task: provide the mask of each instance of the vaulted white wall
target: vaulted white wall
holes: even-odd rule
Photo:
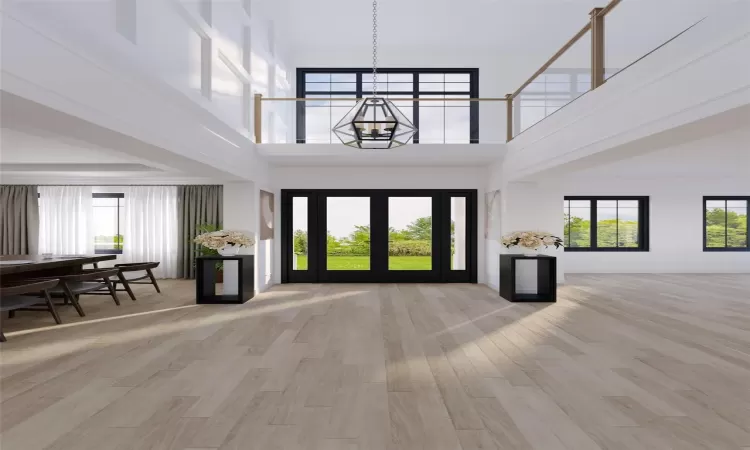
[[[255,154],[251,131],[253,94],[284,95],[288,93],[287,67],[275,42],[273,19],[260,9],[256,14],[250,1],[228,0],[208,2],[168,0],[135,1],[125,0],[91,2],[6,0],[3,5],[2,90],[136,138],[165,150],[212,165],[241,178],[254,179],[268,172],[264,161]],[[268,133],[287,133],[283,122],[268,109],[264,122]],[[202,6],[209,5],[210,13]]]

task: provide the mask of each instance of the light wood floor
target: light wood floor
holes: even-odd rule
[[[23,312],[4,322],[9,341],[1,346],[1,450],[261,449],[266,450],[461,450],[493,449],[578,450],[601,449],[655,450],[730,449],[750,448],[750,276],[594,275],[570,276],[557,304],[511,304],[483,285],[280,285],[242,306],[193,306],[193,282],[162,282],[164,295],[153,294],[143,285],[136,304],[123,297],[120,309],[104,297],[83,297],[88,316],[83,322],[68,308],[63,310],[64,326],[54,326],[47,313]]]

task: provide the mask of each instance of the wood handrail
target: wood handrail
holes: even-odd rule
[[[263,98],[262,94],[255,94],[254,99],[254,136],[256,144],[262,143],[262,102]]]
[[[507,101],[507,98],[425,98],[422,97],[418,98],[386,98],[386,100],[393,101],[465,101]],[[342,97],[336,98],[292,98],[282,97],[276,98],[262,97],[260,101],[359,101],[363,98],[346,98]]]
[[[589,22],[580,30],[564,45],[543,65],[512,94],[513,98],[517,97],[520,93],[540,75],[544,72],[582,37],[591,29],[591,23]]]
[[[587,32],[591,29],[591,22],[589,22],[580,30],[538,70],[512,94],[514,98],[520,94],[530,83],[545,71],[561,56],[569,49]],[[611,0],[607,5],[598,11],[598,16],[603,17],[613,10],[616,6],[620,4],[622,0]]]
[[[605,16],[610,12],[618,5],[621,3],[621,0],[613,0],[609,3],[603,8],[602,9],[600,13],[601,16]]]
[[[568,41],[544,64],[514,92],[507,96],[509,105],[512,105],[512,100],[516,97],[539,76],[544,72],[579,40],[588,32],[592,31],[592,47],[591,51],[592,65],[592,89],[595,89],[604,83],[604,17],[620,4],[622,0],[611,0],[604,8],[595,8],[591,11],[589,22],[584,26]],[[508,143],[512,138],[512,127],[513,123],[512,110],[509,106],[507,119],[508,135]]]

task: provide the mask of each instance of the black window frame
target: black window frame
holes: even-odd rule
[[[116,236],[121,235],[120,224],[121,203],[121,199],[124,199],[124,193],[93,193],[92,198],[117,198],[117,232]],[[123,253],[123,249],[96,249],[96,246],[93,253],[98,254],[113,254],[117,255]],[[124,241],[123,244],[124,247]]]
[[[387,74],[391,73],[398,74],[408,73],[414,75],[412,91],[389,91],[386,95],[402,95],[406,98],[419,98],[419,95],[467,95],[467,92],[445,91],[437,91],[423,92],[419,90],[419,74],[469,74],[469,86],[468,98],[479,98],[479,68],[378,68],[378,74]],[[309,94],[306,90],[306,75],[318,73],[343,74],[356,74],[356,91],[327,92],[328,94],[353,95],[357,98],[363,98],[362,75],[372,73],[372,68],[296,68],[296,82],[297,98],[305,98]],[[479,104],[475,101],[469,101],[469,143],[474,144],[479,143]],[[306,143],[306,114],[304,102],[297,102],[296,111],[296,143]],[[418,130],[411,142],[419,144],[419,102],[413,102],[413,121]],[[326,94],[322,91],[317,94]],[[314,92],[309,95],[316,95]]]
[[[565,252],[647,252],[650,250],[649,241],[649,218],[650,198],[647,196],[565,196],[564,201],[590,201],[591,215],[590,219],[591,225],[590,234],[591,238],[590,243],[590,247],[563,247]],[[599,247],[597,241],[597,213],[596,202],[599,200],[609,200],[638,201],[639,205],[638,219],[639,247]],[[565,225],[567,230],[568,224]]]
[[[727,244],[728,234],[726,225],[727,217],[725,213],[725,247],[707,247],[707,210],[706,205],[707,201],[745,201],[748,212],[750,214],[750,196],[704,196],[702,204],[703,208],[703,252],[745,252],[750,251],[750,222],[748,225],[746,230],[747,238],[745,247],[726,247]]]

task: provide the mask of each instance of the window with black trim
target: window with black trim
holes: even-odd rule
[[[566,251],[648,251],[648,233],[649,201],[648,197],[602,196],[591,197],[587,196],[565,196],[564,201],[564,245]]]
[[[122,254],[124,244],[123,229],[124,213],[123,215],[124,203],[124,193],[92,193],[95,254]]]
[[[750,251],[750,231],[748,227],[748,210],[750,206],[750,196],[727,196],[721,197],[707,196],[703,198],[704,222],[704,251]]]
[[[399,101],[393,102],[419,130],[414,138],[413,143],[477,143],[479,139],[479,113],[478,102],[468,102],[468,98],[478,98],[478,69],[382,69],[378,68],[378,94],[386,98],[466,98],[467,101],[431,101],[427,102]],[[353,69],[301,68],[297,70],[297,97],[317,99],[315,101],[297,102],[297,143],[339,143],[338,138],[330,131],[356,103],[356,99],[371,96],[373,88],[372,68]],[[351,98],[351,101],[329,101],[333,98]]]

